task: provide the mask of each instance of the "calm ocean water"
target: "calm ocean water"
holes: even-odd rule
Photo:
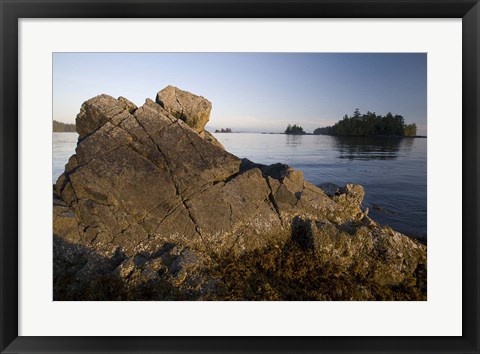
[[[314,184],[329,182],[339,185],[354,183],[364,185],[366,196],[363,204],[370,209],[369,216],[382,224],[387,225],[403,233],[427,240],[427,139],[419,138],[388,138],[384,137],[368,138],[342,138],[318,135],[307,135],[297,136],[278,134],[230,133],[228,134],[214,134],[228,151],[242,158],[245,157],[255,162],[269,164],[280,162],[285,163],[304,172],[305,179]],[[63,172],[65,163],[75,150],[78,135],[74,133],[53,133],[53,182]]]

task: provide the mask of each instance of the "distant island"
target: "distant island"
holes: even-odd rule
[[[365,114],[361,114],[357,108],[351,116],[345,115],[342,120],[339,121],[332,126],[329,126],[315,129],[313,134],[318,135],[349,136],[394,136],[415,137],[416,135],[417,127],[415,123],[410,124],[406,124],[402,115],[394,115],[389,112],[384,116],[378,115],[369,111]]]
[[[53,121],[53,132],[76,132],[76,129],[75,124],[70,124],[64,123],[54,120]]]
[[[304,135],[306,134],[302,127],[296,124],[293,125],[293,126],[289,124],[286,129],[284,133],[290,135]]]
[[[230,128],[223,128],[220,130],[215,130],[215,133],[232,133],[232,129]]]

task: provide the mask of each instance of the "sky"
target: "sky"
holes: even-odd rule
[[[67,123],[73,123],[82,103],[90,98],[103,93],[115,97],[124,96],[141,107],[147,97],[154,100],[157,92],[169,85],[203,96],[212,102],[212,112],[206,128],[211,131],[222,128],[230,128],[236,132],[283,132],[288,124],[300,124],[307,133],[317,128],[332,125],[346,114],[351,115],[357,107],[363,114],[369,111],[384,115],[389,112],[402,115],[407,123],[417,123],[417,135],[427,135],[427,55],[423,53],[53,53],[53,119]]]

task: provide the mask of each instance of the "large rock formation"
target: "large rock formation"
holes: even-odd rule
[[[360,185],[348,185],[342,188],[330,185],[321,189],[304,180],[303,173],[280,163],[268,166],[257,164],[230,154],[204,129],[212,105],[205,99],[170,86],[158,93],[156,103],[149,99],[139,108],[126,99],[101,95],[84,102],[76,121],[79,138],[77,149],[54,186],[53,220],[54,236],[54,295],[56,299],[381,299],[426,299],[426,247],[414,240],[375,223],[360,206],[365,192]],[[258,282],[259,289],[268,288],[268,292],[251,290],[251,282]],[[306,281],[314,290],[304,294]],[[294,276],[285,280],[289,268]]]

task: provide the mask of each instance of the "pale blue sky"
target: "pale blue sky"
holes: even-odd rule
[[[416,123],[418,127],[417,134],[427,135],[427,55],[423,53],[385,54],[274,53],[53,53],[53,119],[69,123],[73,123],[81,105],[86,100],[104,92],[114,97],[123,96],[141,106],[147,97],[154,100],[157,92],[169,84],[205,97],[212,102],[213,108],[207,128],[211,130],[229,127],[235,131],[280,132],[285,130],[287,124],[299,124],[308,132],[312,132],[315,128],[333,124],[347,114],[351,115],[356,107],[362,112],[371,111],[383,115],[389,112],[403,115],[407,123]]]

